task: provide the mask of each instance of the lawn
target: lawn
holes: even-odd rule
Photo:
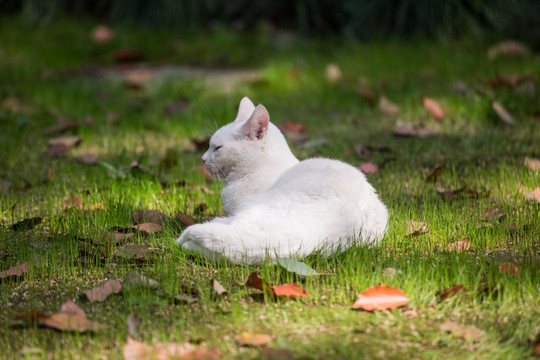
[[[221,359],[414,359],[531,359],[540,337],[540,194],[532,192],[540,186],[540,99],[538,87],[539,54],[502,55],[490,60],[485,53],[492,43],[467,40],[440,42],[418,40],[360,43],[343,39],[307,39],[264,27],[243,35],[221,28],[195,33],[117,28],[111,41],[98,44],[90,35],[97,24],[85,19],[66,19],[48,24],[30,25],[18,18],[2,18],[0,28],[0,271],[28,262],[21,274],[0,277],[0,343],[2,358],[85,359],[121,359],[128,334],[150,346],[161,342],[192,343],[199,349],[215,349]],[[326,259],[315,254],[302,261],[317,271],[317,276],[300,276],[272,263],[257,267],[208,262],[176,247],[175,241],[190,219],[199,222],[224,214],[220,198],[220,183],[209,179],[198,169],[206,138],[220,126],[234,120],[239,100],[246,95],[269,110],[271,121],[282,127],[297,157],[322,156],[336,158],[371,171],[368,177],[391,212],[387,234],[377,247],[358,246]],[[370,312],[350,308],[360,292],[382,283],[401,289],[410,300],[404,308]],[[99,331],[58,331],[47,325],[43,317],[57,313],[67,298],[73,300],[91,320],[104,326]],[[241,285],[254,270],[271,285],[298,283],[305,288],[308,298],[284,299]],[[111,280],[123,281],[123,290],[102,301],[90,302],[84,292]],[[238,340],[243,332],[269,335],[272,339],[264,346],[240,346]],[[159,231],[149,232],[130,228],[138,222],[160,223]],[[155,286],[131,280],[135,272],[158,282]],[[135,335],[126,322],[132,314],[141,319]],[[228,292],[218,295],[210,285],[210,279],[218,280]],[[497,102],[512,116],[513,120],[493,109]],[[147,210],[160,210],[158,218],[149,218]],[[448,288],[463,286],[455,295]],[[136,218],[143,211],[147,219]]]

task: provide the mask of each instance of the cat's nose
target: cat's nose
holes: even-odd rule
[[[208,157],[204,156],[200,159],[204,162],[202,163],[206,163],[207,159],[207,158]]]

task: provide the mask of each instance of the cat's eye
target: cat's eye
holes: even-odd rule
[[[222,148],[222,145],[218,146],[217,145],[214,149],[214,151],[217,151]]]

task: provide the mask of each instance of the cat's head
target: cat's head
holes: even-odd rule
[[[209,148],[202,157],[205,166],[215,177],[228,178],[231,173],[248,173],[251,167],[264,160],[265,155],[275,151],[275,148],[284,146],[288,149],[287,145],[281,133],[269,120],[269,113],[263,105],[256,106],[245,96],[240,103],[236,120],[218,129],[210,139]]]

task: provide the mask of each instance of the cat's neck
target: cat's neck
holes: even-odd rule
[[[266,146],[273,149],[270,151],[264,151],[256,160],[249,163],[240,163],[231,170],[224,179],[224,187],[222,191],[222,199],[225,210],[229,215],[233,214],[240,205],[250,196],[254,194],[266,191],[271,188],[284,173],[291,168],[296,165],[299,161],[291,152],[282,134],[280,132],[273,134]]]

